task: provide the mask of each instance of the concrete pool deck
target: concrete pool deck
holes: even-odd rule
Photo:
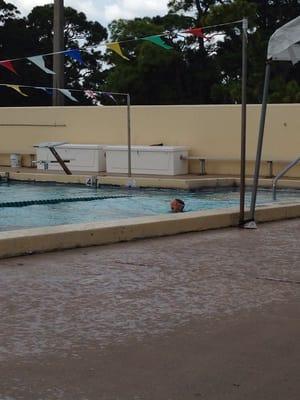
[[[300,357],[300,321],[299,317],[300,283],[299,259],[300,219],[263,224],[256,230],[225,229],[207,232],[186,234],[174,237],[154,239],[10,259],[0,261],[0,398],[12,400],[117,400],[191,400],[195,399],[218,400],[298,400],[300,389],[299,371]]]

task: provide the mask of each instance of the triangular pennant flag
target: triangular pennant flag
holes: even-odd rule
[[[65,96],[71,100],[75,102],[79,102],[78,101],[75,97],[72,96],[71,92],[67,89],[56,89],[60,92]]]
[[[72,50],[68,50],[64,52],[64,54],[72,58],[77,61],[81,64],[84,64],[84,62],[81,56],[81,54],[79,50],[75,49],[70,49]]]
[[[200,37],[208,39],[209,38],[205,36],[203,30],[203,28],[191,28],[185,31],[184,32],[184,33],[188,33],[192,34],[197,37]]]
[[[15,70],[13,65],[11,61],[10,60],[6,60],[4,61],[0,61],[0,65],[12,72],[16,74],[17,74],[16,70]]]
[[[116,105],[117,103],[117,102],[113,95],[110,93],[105,93],[105,95],[106,95],[111,99],[113,100]]]
[[[53,90],[52,88],[40,87],[35,87],[35,89],[38,89],[43,91],[47,94],[52,96],[53,94]]]
[[[147,41],[154,43],[154,44],[164,48],[167,49],[172,49],[174,48],[170,46],[163,41],[160,35],[152,35],[141,39]]]
[[[20,94],[25,97],[28,97],[28,95],[22,92],[19,85],[7,84],[2,85],[10,88],[16,91]]]
[[[40,56],[29,57],[27,58],[29,61],[33,63],[45,72],[45,73],[53,75],[55,74],[55,72],[49,69],[45,66],[45,61],[43,57],[44,56],[38,55]]]
[[[96,100],[97,98],[97,93],[92,90],[85,90],[84,93],[87,99]]]
[[[115,52],[123,58],[129,61],[130,61],[129,58],[128,58],[124,55],[119,43],[117,42],[114,42],[106,44],[106,47],[110,49]]]

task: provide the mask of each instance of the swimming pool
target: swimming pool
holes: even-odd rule
[[[0,231],[8,230],[79,223],[114,220],[142,216],[148,216],[169,213],[170,200],[176,197],[183,199],[186,204],[185,211],[194,211],[238,207],[239,203],[239,188],[189,191],[168,189],[131,189],[105,186],[97,188],[93,188],[80,185],[74,185],[31,183],[13,183],[0,183]],[[278,190],[278,200],[299,201],[300,197],[300,191]],[[259,204],[272,202],[272,192],[268,189],[259,191],[258,198]],[[9,202],[32,202],[46,200],[48,204],[34,204],[27,206],[1,207],[1,204]],[[246,192],[246,205],[249,206],[251,193]],[[77,198],[94,198],[98,199],[91,201],[81,200]],[[71,202],[56,202],[60,199]],[[74,197],[79,200],[73,202]],[[51,200],[57,201],[51,204]]]

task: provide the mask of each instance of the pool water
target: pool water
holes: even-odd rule
[[[147,216],[170,213],[170,201],[174,198],[182,198],[186,203],[185,211],[193,211],[237,207],[239,206],[239,188],[189,191],[182,190],[150,189],[131,189],[115,187],[108,187],[92,188],[80,185],[45,184],[37,183],[0,183],[0,203],[39,200],[44,200],[99,196],[129,196],[122,198],[113,198],[90,201],[79,201],[67,203],[32,205],[24,207],[0,207],[0,230],[7,230],[78,223],[114,220],[142,216]],[[278,200],[299,201],[300,197],[300,191],[284,191],[278,190]],[[258,204],[273,202],[271,190],[260,190],[258,196]],[[250,205],[251,193],[246,192],[246,206]]]

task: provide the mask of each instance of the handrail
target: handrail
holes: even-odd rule
[[[280,172],[279,172],[273,180],[272,183],[273,199],[275,202],[276,198],[276,186],[279,179],[283,176],[293,167],[300,161],[300,157],[298,157],[298,158],[289,164]]]

